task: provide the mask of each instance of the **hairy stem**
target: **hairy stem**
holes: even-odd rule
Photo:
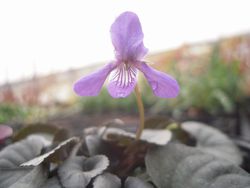
[[[144,106],[142,100],[141,94],[139,90],[138,85],[136,85],[135,88],[135,92],[137,104],[140,118],[140,123],[138,128],[137,129],[136,136],[136,140],[139,140],[141,136],[142,132],[144,128],[144,117],[145,119],[144,112]]]

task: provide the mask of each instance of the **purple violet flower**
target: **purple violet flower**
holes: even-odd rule
[[[118,17],[112,25],[110,30],[112,42],[115,49],[115,55],[116,59],[103,67],[99,70],[89,75],[78,80],[74,85],[74,90],[78,95],[83,96],[94,96],[98,95],[108,75],[109,75],[109,82],[107,87],[110,95],[114,98],[120,98],[127,97],[134,89],[136,85],[137,79],[137,73],[139,69],[143,73],[151,87],[155,95],[162,98],[173,98],[177,96],[179,92],[179,86],[176,80],[172,77],[162,72],[156,70],[149,66],[144,62],[140,60],[147,54],[148,50],[144,47],[143,40],[144,35],[143,34],[140,22],[138,17],[135,13],[131,12],[124,12]]]
[[[10,127],[9,126],[0,124],[0,143],[2,143],[6,138],[10,137],[13,133],[13,129]]]

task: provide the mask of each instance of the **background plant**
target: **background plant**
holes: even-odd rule
[[[15,120],[20,120],[18,121],[25,119],[29,114],[29,110],[19,105],[13,104],[4,103],[0,104],[0,123],[3,123]]]
[[[171,69],[172,72],[178,80],[182,89],[179,97],[170,101],[165,101],[160,99],[153,102],[154,104],[151,111],[155,113],[159,113],[166,111],[172,112],[178,114],[185,112],[185,111],[194,109],[212,114],[232,113],[236,111],[237,104],[244,99],[246,95],[243,91],[242,86],[243,81],[243,77],[240,70],[240,61],[235,61],[227,62],[222,59],[220,55],[219,48],[215,46],[211,53],[207,59],[201,58],[201,60],[197,62],[186,62],[189,68],[183,72],[178,68],[180,62],[173,62]],[[152,100],[151,94],[145,86],[145,92],[148,93],[146,100]]]

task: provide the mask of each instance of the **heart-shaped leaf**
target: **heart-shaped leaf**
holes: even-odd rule
[[[223,133],[217,129],[205,124],[197,122],[193,122],[191,121],[189,122],[185,122],[181,125],[183,129],[194,137],[197,141],[197,147],[201,150],[205,152],[209,153],[217,157],[228,160],[237,165],[240,165],[242,162],[242,156],[239,150],[233,142]]]
[[[38,166],[35,168],[26,168],[20,167],[20,164],[29,160],[39,155],[43,147],[43,143],[40,139],[36,138],[28,138],[26,139],[8,146],[3,149],[0,153],[0,187],[7,187],[16,188],[23,187],[27,188],[40,187],[47,177],[48,169],[42,166]]]
[[[172,135],[170,131],[165,129],[158,130],[156,129],[144,129],[142,132],[140,139],[142,141],[152,144],[160,145],[164,145],[168,143],[171,139]],[[124,130],[117,128],[108,128],[104,127],[104,128],[100,130],[100,136],[101,134],[103,138],[108,140],[110,136],[114,138],[117,134],[117,136],[121,136],[129,138],[133,140],[135,140],[136,136],[134,133],[128,132]]]
[[[0,153],[0,168],[14,168],[18,167],[23,163],[28,161],[39,155],[40,155],[41,151],[43,147],[43,142],[38,138],[29,138],[18,142],[17,142],[4,148]]]
[[[153,186],[148,183],[147,183],[136,177],[128,177],[125,182],[123,187],[122,185],[121,187],[121,180],[116,176],[112,174],[108,173],[104,173],[104,174],[98,176],[95,180],[93,184],[93,188],[122,188],[120,187],[129,188],[153,188]]]
[[[165,129],[160,130],[150,129],[144,129],[141,136],[141,140],[158,145],[166,145],[171,139],[172,135],[170,131]]]
[[[95,180],[93,184],[93,188],[120,188],[121,186],[121,180],[116,176],[112,174],[108,173],[104,173],[104,174],[98,176]]]
[[[8,169],[4,168],[6,169],[0,169],[0,187],[5,188],[6,186],[6,188],[17,182],[18,182],[18,180],[23,178],[24,177],[33,170],[31,169],[33,168],[16,168]]]
[[[86,145],[89,152],[90,156],[94,154],[102,154],[107,155],[111,162],[110,167],[111,171],[120,177],[127,177],[127,174],[132,172],[135,168],[144,166],[144,159],[147,149],[153,145],[157,144],[159,145],[163,145],[169,142],[171,138],[171,132],[168,130],[158,130],[148,129],[144,130],[141,137],[139,141],[136,141],[135,137],[136,137],[134,133],[128,132],[124,130],[116,128],[110,128],[102,127],[97,133],[91,132],[93,133],[85,137]]]
[[[44,161],[48,159],[49,160],[54,158],[52,157],[55,157],[59,153],[63,153],[65,148],[71,144],[75,144],[77,143],[79,139],[75,138],[77,137],[73,137],[71,138],[66,140],[56,146],[55,148],[44,154],[30,160],[26,162],[21,164],[21,166],[36,166],[40,164]]]
[[[45,183],[41,188],[63,188],[60,183],[57,177],[55,177],[48,179]]]
[[[153,186],[152,185],[148,183],[143,181],[140,179],[136,177],[128,177],[125,182],[125,188],[153,188]]]
[[[128,146],[121,145],[121,140],[117,141],[108,141],[100,138],[100,136],[96,135],[89,135],[85,137],[85,144],[86,144],[85,148],[87,149],[89,156],[102,155],[103,155],[107,156],[110,161],[109,168],[112,172],[116,173],[116,175],[122,176],[120,172],[126,169],[120,164],[125,160],[130,159],[132,158],[126,154],[127,149],[126,149]],[[135,146],[134,147],[136,151],[141,153],[143,151],[141,151],[139,143],[133,143],[137,145]],[[139,156],[134,153],[129,151],[127,152],[133,156]],[[132,162],[137,164],[138,160],[135,157]],[[126,167],[129,167],[128,163],[123,162],[126,163]],[[129,137],[129,142],[131,142],[131,140]],[[145,154],[147,152],[144,152],[144,156]],[[124,136],[123,139],[124,141]]]
[[[58,174],[60,178],[60,182],[62,183],[65,188],[70,188],[75,187],[80,188],[84,188],[88,185],[92,178],[93,178],[100,174],[108,167],[109,163],[109,161],[107,157],[103,155],[98,155],[88,158],[86,158],[82,156],[77,156],[68,158],[63,164],[59,167]]]
[[[26,126],[20,130],[14,135],[13,139],[14,141],[18,141],[24,139],[28,136],[34,134],[44,134],[53,135],[59,130],[56,126],[47,124],[32,124],[27,126]]]
[[[33,168],[30,172],[26,174],[22,177],[16,182],[9,187],[10,188],[33,188],[37,187],[37,188],[44,184],[44,183],[47,179],[48,173],[48,169],[41,165]],[[19,171],[13,171],[13,176],[16,176],[18,172]]]
[[[180,144],[171,143],[163,147],[157,147],[150,149],[145,159],[147,171],[151,178],[154,184],[159,188],[227,188],[246,188],[250,187],[250,175],[240,168],[226,160],[223,160],[214,156],[203,152],[196,148],[188,147],[184,145]]]
[[[98,155],[99,154],[103,154],[107,153],[108,149],[108,147],[98,135],[89,135],[85,137],[85,141],[88,152],[90,156]]]

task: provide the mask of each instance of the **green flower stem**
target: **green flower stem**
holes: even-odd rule
[[[140,123],[138,128],[137,129],[136,136],[136,140],[139,140],[141,136],[142,132],[144,128],[144,117],[145,119],[144,112],[144,106],[142,100],[141,94],[139,90],[138,85],[136,85],[135,88],[135,94],[138,108],[140,119]]]

